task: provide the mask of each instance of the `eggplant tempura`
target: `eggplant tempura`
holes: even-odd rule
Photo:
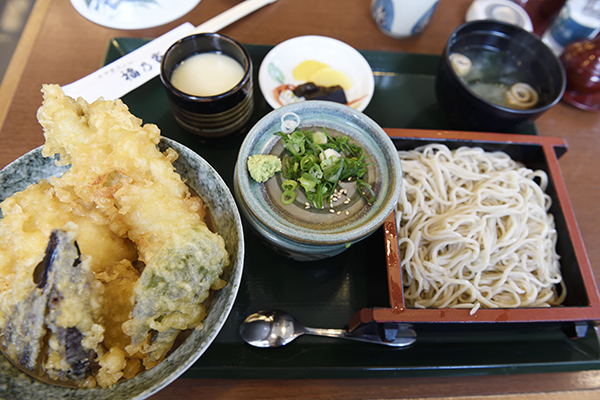
[[[160,131],[152,124],[142,125],[120,100],[87,102],[66,97],[58,85],[43,85],[44,101],[37,114],[46,139],[42,154],[47,157],[59,156],[57,164],[71,166],[63,176],[43,180],[1,202],[0,238],[0,342],[6,355],[23,369],[48,375],[51,379],[70,379],[80,386],[92,387],[97,384],[108,387],[154,366],[166,356],[181,330],[200,329],[207,310],[203,304],[212,290],[221,289],[225,283],[219,277],[230,261],[223,239],[210,231],[204,222],[205,210],[200,198],[193,196],[171,163],[178,157],[174,150],[159,151]]]

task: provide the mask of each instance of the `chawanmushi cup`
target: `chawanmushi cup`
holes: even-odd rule
[[[173,44],[166,52],[162,60],[160,77],[166,91],[173,114],[178,125],[183,129],[205,140],[218,139],[243,133],[248,128],[247,124],[254,110],[252,72],[253,68],[252,61],[248,52],[242,45],[233,39],[217,33],[203,33],[189,36],[182,39]],[[186,93],[174,87],[171,81],[172,73],[183,61],[196,54],[211,52],[223,54],[229,56],[238,62],[244,69],[243,77],[237,84],[227,91],[216,95],[203,97]]]

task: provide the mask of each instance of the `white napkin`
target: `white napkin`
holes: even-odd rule
[[[115,100],[134,90],[160,74],[160,63],[165,52],[173,43],[182,38],[197,33],[216,32],[241,18],[266,5],[272,3],[277,0],[246,0],[195,28],[191,23],[187,22],[142,46],[94,72],[70,84],[62,86],[65,94],[74,98],[81,97],[90,103],[101,97],[107,100]]]

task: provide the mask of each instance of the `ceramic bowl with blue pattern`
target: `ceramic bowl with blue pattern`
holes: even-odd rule
[[[319,260],[336,255],[373,233],[394,210],[400,193],[401,181],[401,167],[394,144],[384,130],[364,114],[348,106],[328,101],[307,101],[283,106],[266,115],[251,129],[241,146],[235,168],[234,193],[239,207],[251,227],[268,247],[284,256],[301,261]],[[264,183],[257,182],[250,175],[247,165],[248,157],[255,155],[275,155],[282,159],[286,153],[280,137],[276,133],[282,131],[282,121],[291,117],[299,122],[298,129],[305,131],[325,129],[331,137],[349,136],[351,142],[363,148],[369,165],[362,179],[370,185],[375,195],[375,201],[371,205],[361,194],[355,181],[341,181],[336,184],[338,196],[324,200],[322,209],[312,206],[301,190],[296,190],[296,196],[291,204],[282,204],[282,184],[285,179],[282,173],[278,173]]]
[[[162,138],[159,147],[163,150],[170,146],[179,154],[179,158],[173,163],[177,171],[193,191],[200,196],[208,208],[219,234],[223,237],[230,256],[230,265],[226,268],[222,278],[228,282],[224,288],[216,292],[209,307],[207,316],[203,322],[204,326],[203,330],[194,330],[186,340],[163,361],[153,368],[131,379],[118,383],[110,389],[99,388],[82,389],[53,385],[31,377],[15,367],[0,352],[0,397],[10,399],[53,399],[64,398],[84,400],[121,399],[141,399],[146,398],[168,385],[189,368],[203,354],[222,328],[233,306],[241,282],[244,256],[244,244],[241,218],[232,195],[225,183],[215,170],[200,156],[186,147],[168,138]],[[68,167],[57,167],[54,163],[54,159],[42,157],[41,146],[17,159],[0,171],[0,201],[44,178],[64,173]]]

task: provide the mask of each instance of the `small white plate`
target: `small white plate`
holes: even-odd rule
[[[467,22],[478,20],[490,19],[499,21],[518,26],[519,27],[530,32],[533,32],[533,24],[527,12],[521,6],[510,0],[475,0],[468,9],[465,18]]]
[[[313,60],[321,62],[345,74],[352,81],[352,87],[344,92],[349,103],[358,100],[349,105],[362,112],[369,103],[373,95],[374,89],[374,79],[373,72],[368,62],[357,50],[345,43],[336,39],[320,36],[300,36],[283,42],[271,49],[262,62],[260,67],[258,76],[260,89],[267,102],[275,109],[282,107],[273,92],[279,85],[288,84],[296,86],[305,82],[297,81],[293,76],[293,71],[302,61]]]
[[[109,28],[130,30],[151,28],[171,22],[183,16],[189,12],[199,4],[201,0],[71,0],[71,3],[78,12],[87,19],[95,23]]]

